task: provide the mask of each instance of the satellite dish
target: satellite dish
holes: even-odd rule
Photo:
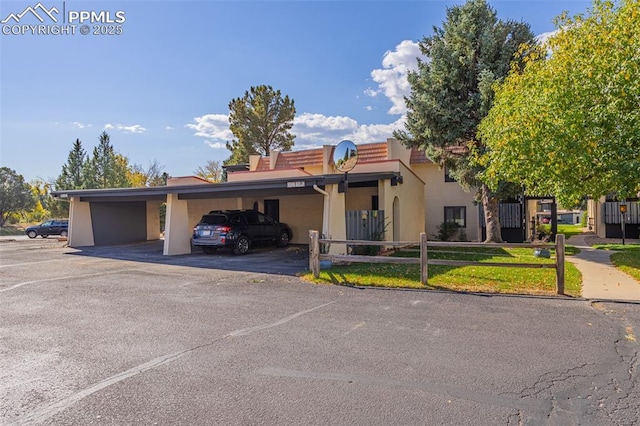
[[[336,169],[341,172],[348,172],[352,170],[356,165],[358,160],[358,153],[356,145],[352,141],[348,140],[344,140],[339,142],[335,148],[333,154],[333,161]]]

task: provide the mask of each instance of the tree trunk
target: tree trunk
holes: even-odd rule
[[[499,199],[492,195],[487,185],[483,184],[481,188],[481,198],[484,211],[486,228],[486,236],[485,243],[500,243],[504,242],[501,237],[501,227],[499,221]]]

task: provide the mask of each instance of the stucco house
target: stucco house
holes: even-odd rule
[[[211,210],[228,209],[257,209],[291,226],[293,233],[292,243],[307,244],[309,230],[315,229],[335,239],[346,239],[349,229],[368,223],[373,217],[382,218],[385,240],[417,241],[420,232],[426,232],[431,239],[437,232],[438,227],[445,219],[457,222],[470,240],[479,240],[482,234],[479,211],[473,200],[473,194],[465,191],[441,169],[426,158],[423,152],[406,148],[392,137],[384,142],[358,145],[358,164],[347,174],[337,171],[332,159],[333,145],[302,151],[274,152],[268,157],[252,156],[248,165],[227,167],[227,183],[211,183],[195,177],[171,178],[165,187],[56,191],[53,196],[70,201],[69,245],[73,247],[117,244],[160,239],[160,205],[166,203],[164,255],[189,254],[192,228],[203,214]]]
[[[636,198],[624,200],[624,202],[613,197],[602,197],[598,199],[588,199],[587,204],[588,228],[602,238],[622,238],[622,219],[621,205],[625,205],[624,221],[625,237],[632,239],[640,239],[640,198]]]

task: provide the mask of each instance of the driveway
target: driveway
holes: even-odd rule
[[[210,260],[260,259],[261,252],[239,258],[233,255],[161,257],[154,251],[101,248],[78,251],[52,241],[0,242],[0,424],[102,425],[125,424],[234,424],[357,424],[378,425],[401,424],[536,424],[634,425],[640,417],[639,348],[636,335],[640,325],[640,305],[547,298],[458,294],[444,292],[360,289],[310,284],[290,275],[205,267]]]
[[[303,271],[308,270],[308,245],[293,245],[283,248],[268,246],[253,247],[248,254],[242,256],[234,255],[231,249],[222,249],[211,255],[205,254],[199,249],[194,249],[191,254],[172,256],[163,255],[163,240],[119,246],[83,247],[73,251],[73,255],[135,261],[140,262],[211,269],[266,273],[284,275],[296,275]]]

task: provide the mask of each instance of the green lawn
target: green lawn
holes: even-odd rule
[[[11,225],[7,224],[1,227],[0,228],[0,236],[5,236],[24,235],[24,227],[19,225]]]
[[[564,234],[567,239],[574,235],[579,235],[583,233],[583,227],[579,224],[575,225],[569,224],[558,224],[558,229],[557,234]],[[544,230],[548,233],[551,229],[551,225],[541,225]]]
[[[427,289],[439,289],[455,291],[519,294],[552,295],[556,293],[555,284],[555,269],[482,266],[457,266],[429,265],[428,286],[423,286],[420,282],[419,265],[405,265],[353,263],[345,266],[334,266],[327,270],[322,270],[318,279],[314,279],[311,272],[304,277],[316,283],[328,283],[348,285]],[[532,248],[519,248],[509,249],[508,248],[441,248],[429,250],[429,258],[436,259],[469,260],[485,262],[526,263],[553,263],[555,260],[534,257]],[[572,263],[565,262],[565,294],[577,297],[581,295],[581,274]],[[400,252],[394,255],[418,257],[417,253]],[[572,247],[567,247],[567,254],[577,251]]]
[[[640,244],[607,244],[605,245],[595,245],[594,247],[598,249],[609,250],[614,250],[617,252],[612,254],[611,258],[612,262],[615,266],[640,282]]]

